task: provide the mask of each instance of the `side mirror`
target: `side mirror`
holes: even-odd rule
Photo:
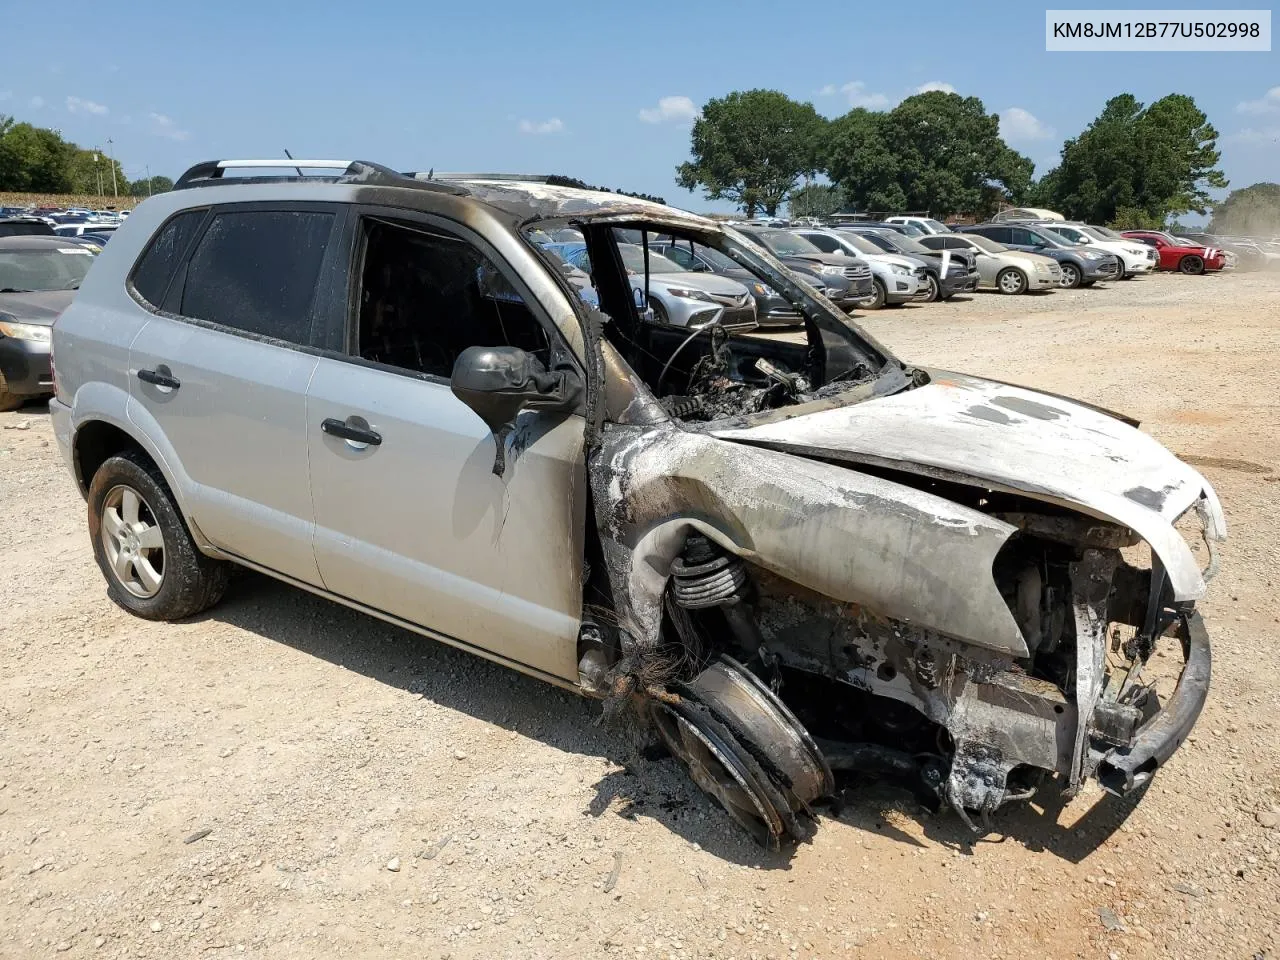
[[[496,446],[493,474],[501,476],[505,473],[505,442],[519,413],[526,408],[566,411],[574,409],[584,387],[577,375],[568,370],[547,371],[539,360],[516,347],[482,347],[465,348],[455,361],[450,384],[453,394],[479,416],[493,433]]]

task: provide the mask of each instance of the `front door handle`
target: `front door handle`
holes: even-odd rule
[[[169,373],[166,367],[162,369],[141,369],[137,370],[137,376],[140,381],[160,387],[175,390],[181,386],[180,381]]]
[[[321,422],[322,432],[355,443],[376,446],[381,444],[382,436],[374,430],[353,425],[335,418],[327,418]]]

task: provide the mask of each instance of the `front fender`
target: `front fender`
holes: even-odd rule
[[[656,645],[662,616],[662,601],[671,563],[693,529],[754,564],[839,601],[861,604],[881,614],[1016,657],[1029,655],[1026,643],[992,576],[993,560],[1015,529],[1008,524],[919,490],[846,468],[793,455],[725,441],[668,424],[629,428],[610,424],[590,466],[600,531],[621,625],[640,648]]]

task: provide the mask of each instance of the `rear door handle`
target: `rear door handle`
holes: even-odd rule
[[[137,371],[137,376],[140,381],[160,387],[176,390],[181,386],[180,381],[165,371],[158,369],[141,369]]]
[[[327,418],[321,422],[321,430],[327,434],[352,442],[374,446],[380,445],[382,441],[381,435],[374,430],[355,426],[335,418]]]

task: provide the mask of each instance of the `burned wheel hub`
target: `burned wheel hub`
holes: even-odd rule
[[[808,834],[801,820],[813,802],[833,792],[833,775],[811,737],[780,700],[747,669],[726,656],[678,689],[680,700],[655,703],[655,724],[670,750],[686,765],[692,778],[763,845],[775,848],[783,838],[802,839]]]

